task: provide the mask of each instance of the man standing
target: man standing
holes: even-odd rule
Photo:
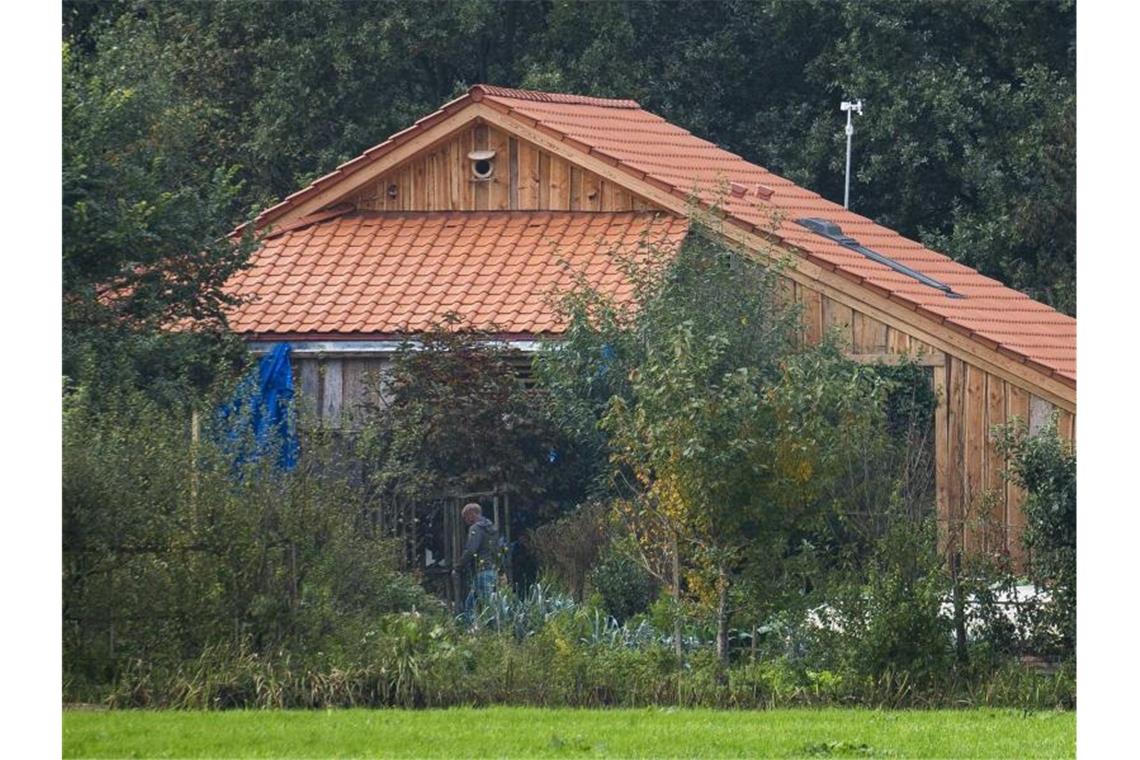
[[[475,601],[485,603],[494,591],[497,579],[499,546],[498,531],[493,522],[482,515],[480,504],[468,503],[462,508],[461,516],[468,527],[468,535],[464,550],[455,568],[453,574],[470,566],[473,573],[472,585],[464,603],[465,613],[469,623],[473,620]]]

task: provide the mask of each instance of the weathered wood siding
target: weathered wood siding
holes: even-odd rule
[[[358,430],[366,408],[379,402],[377,380],[390,364],[387,358],[353,357],[327,357],[294,356],[292,363],[301,426],[306,429],[319,426],[342,430]]]
[[[1003,477],[1004,465],[991,434],[993,427],[1018,417],[1036,432],[1056,411],[1062,437],[1075,443],[1075,416],[1034,395],[1033,388],[986,372],[958,356],[945,354],[902,330],[886,324],[805,285],[785,279],[782,291],[785,299],[802,307],[805,342],[814,343],[832,333],[856,355],[871,359],[910,354],[931,368],[939,403],[935,417],[935,494],[944,547],[975,551],[1006,551],[1020,564],[1025,558],[1020,538],[1024,528],[1023,493]],[[661,208],[616,183],[480,120],[398,165],[347,199],[361,209],[403,211],[484,210],[557,210],[620,211]],[[300,360],[300,383],[323,425],[337,418],[352,426],[353,414],[345,412],[360,404],[359,364],[363,359]],[[475,178],[469,152],[495,149],[493,176],[483,180]]]
[[[805,340],[813,344],[831,331],[853,354],[870,360],[895,354],[908,355],[933,368],[934,386],[939,403],[935,415],[935,499],[943,547],[975,552],[1006,553],[1021,567],[1026,557],[1021,539],[1025,526],[1024,492],[1004,477],[1006,463],[998,451],[992,429],[1018,417],[1033,432],[1038,432],[1056,413],[1060,437],[1075,444],[1075,415],[1033,394],[1032,389],[984,371],[958,357],[946,354],[903,332],[786,278],[781,284],[783,299],[801,305]]]
[[[415,211],[482,210],[552,210],[627,211],[653,208],[650,203],[620,186],[586,170],[573,166],[566,160],[487,124],[474,124],[448,140],[416,156],[357,191],[347,201],[364,210]],[[476,179],[468,154],[475,150],[495,150],[493,175],[488,179]]]

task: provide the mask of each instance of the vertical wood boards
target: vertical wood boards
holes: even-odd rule
[[[295,361],[299,370],[300,405],[302,421],[315,422],[319,419],[320,401],[320,389],[321,383],[320,370],[317,359],[300,359]]]
[[[583,170],[576,166],[571,166],[570,175],[570,208],[575,209],[580,209],[582,204],[583,176]]]
[[[428,149],[355,192],[348,200],[360,209],[395,211],[484,210],[567,210],[602,211],[654,210],[656,205],[620,186],[505,131],[481,123],[470,126],[443,143]],[[477,149],[496,150],[494,173],[489,180],[475,180],[468,154]],[[389,197],[389,185],[396,187],[395,197]]]
[[[813,345],[819,343],[823,334],[822,297],[819,292],[808,288],[801,288],[802,302],[804,306],[803,311],[803,318],[806,344]]]
[[[334,427],[339,426],[342,408],[343,388],[343,359],[331,359],[322,362],[321,420],[324,425]]]
[[[1075,444],[1075,435],[1076,431],[1075,424],[1075,414],[1060,409],[1059,416],[1058,432],[1061,438]]]
[[[449,210],[460,210],[468,207],[464,203],[466,185],[467,187],[465,168],[463,164],[465,142],[463,136],[450,142],[448,146],[447,159],[449,170]]]
[[[985,491],[990,508],[986,516],[989,529],[983,546],[986,551],[1003,551],[1006,544],[1004,462],[997,449],[993,428],[1004,423],[1006,406],[1004,381],[986,372],[985,379],[985,405],[983,467],[983,479]]]
[[[519,209],[519,195],[521,183],[519,159],[519,149],[518,140],[512,137],[508,139],[509,149],[509,207],[513,210]]]
[[[506,210],[510,208],[511,181],[509,139],[507,133],[496,129],[488,129],[488,148],[495,151],[494,165],[495,169],[488,184],[489,202],[489,210]]]
[[[342,409],[342,418],[351,429],[358,429],[363,422],[369,406],[378,402],[375,393],[378,376],[386,364],[385,360],[359,357],[350,357],[342,360],[343,392],[341,405]]]
[[[537,208],[542,209],[551,209],[550,180],[551,154],[544,152],[540,152],[538,162],[538,177],[537,177],[539,197],[539,204]]]
[[[551,210],[570,210],[570,178],[571,166],[569,162],[559,156],[551,156],[549,182],[549,205]]]
[[[582,172],[582,191],[580,201],[580,206],[574,210],[593,211],[597,211],[601,210],[601,200],[603,180],[598,176],[588,172]]]
[[[949,403],[948,374],[951,363],[947,361],[942,367],[933,367],[934,386],[937,403],[935,410],[935,484],[936,514],[939,537],[939,545],[944,555],[955,547],[953,530],[952,511],[949,495],[950,466],[948,445],[949,439],[948,409]]]
[[[958,548],[962,546],[963,534],[963,507],[965,490],[965,443],[963,411],[963,404],[965,392],[965,364],[954,356],[948,356],[945,367],[948,377],[948,386],[946,454],[946,485],[948,509],[947,524],[951,547]]]
[[[865,315],[860,312],[853,312],[852,339],[853,350],[858,353],[885,353],[888,349],[888,325]]]
[[[777,285],[775,290],[775,294],[778,301],[784,308],[791,308],[795,306],[796,302],[796,283],[789,278],[780,275],[777,279]]]
[[[1014,562],[1015,567],[1023,567],[1025,559],[1025,551],[1020,538],[1026,525],[1023,507],[1025,496],[1025,491],[1012,482],[1007,482],[1005,522],[1007,526],[1007,550]],[[1011,383],[1005,382],[1007,399],[1006,420],[1017,418],[1027,423],[1030,412],[1030,394],[1025,390]]]
[[[826,297],[822,295],[821,300],[822,304],[823,324],[825,332],[837,332],[842,345],[848,347],[852,345],[854,314],[852,307],[845,305]]]
[[[518,208],[527,210],[544,208],[541,204],[541,195],[539,191],[540,181],[540,153],[538,149],[528,142],[515,140],[518,147],[518,174],[519,178],[518,197]]]
[[[911,347],[911,339],[909,335],[891,326],[888,330],[887,340],[889,352],[894,353],[905,354],[910,353]]]
[[[474,210],[488,210],[490,206],[490,183],[484,180],[475,179],[469,170],[467,175],[473,188]],[[477,124],[473,130],[474,137],[473,150],[484,150],[488,148],[489,140],[488,136],[489,128],[484,124]]]
[[[966,535],[966,551],[976,551],[982,549],[983,516],[981,512],[984,490],[983,474],[984,428],[985,417],[984,372],[969,364],[964,364],[965,370],[964,406],[963,413],[965,448],[964,455],[965,471],[963,508],[968,520]]]

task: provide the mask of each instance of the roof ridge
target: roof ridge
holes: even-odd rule
[[[476,101],[485,95],[537,102],[543,102],[574,105],[587,105],[600,107],[626,109],[640,109],[641,107],[637,101],[630,99],[618,99],[566,93],[557,93],[504,87],[485,84],[476,84],[471,87],[469,92]]]

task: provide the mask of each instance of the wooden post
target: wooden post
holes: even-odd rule
[[[195,408],[191,414],[190,428],[191,440],[190,463],[190,493],[191,523],[196,528],[198,524],[198,496],[199,490],[198,457],[200,441],[200,421],[198,412]]]
[[[960,552],[955,550],[951,557],[951,567],[954,623],[955,627],[956,649],[957,660],[960,665],[966,665],[968,661],[967,639],[966,635],[964,602],[960,579]]]

